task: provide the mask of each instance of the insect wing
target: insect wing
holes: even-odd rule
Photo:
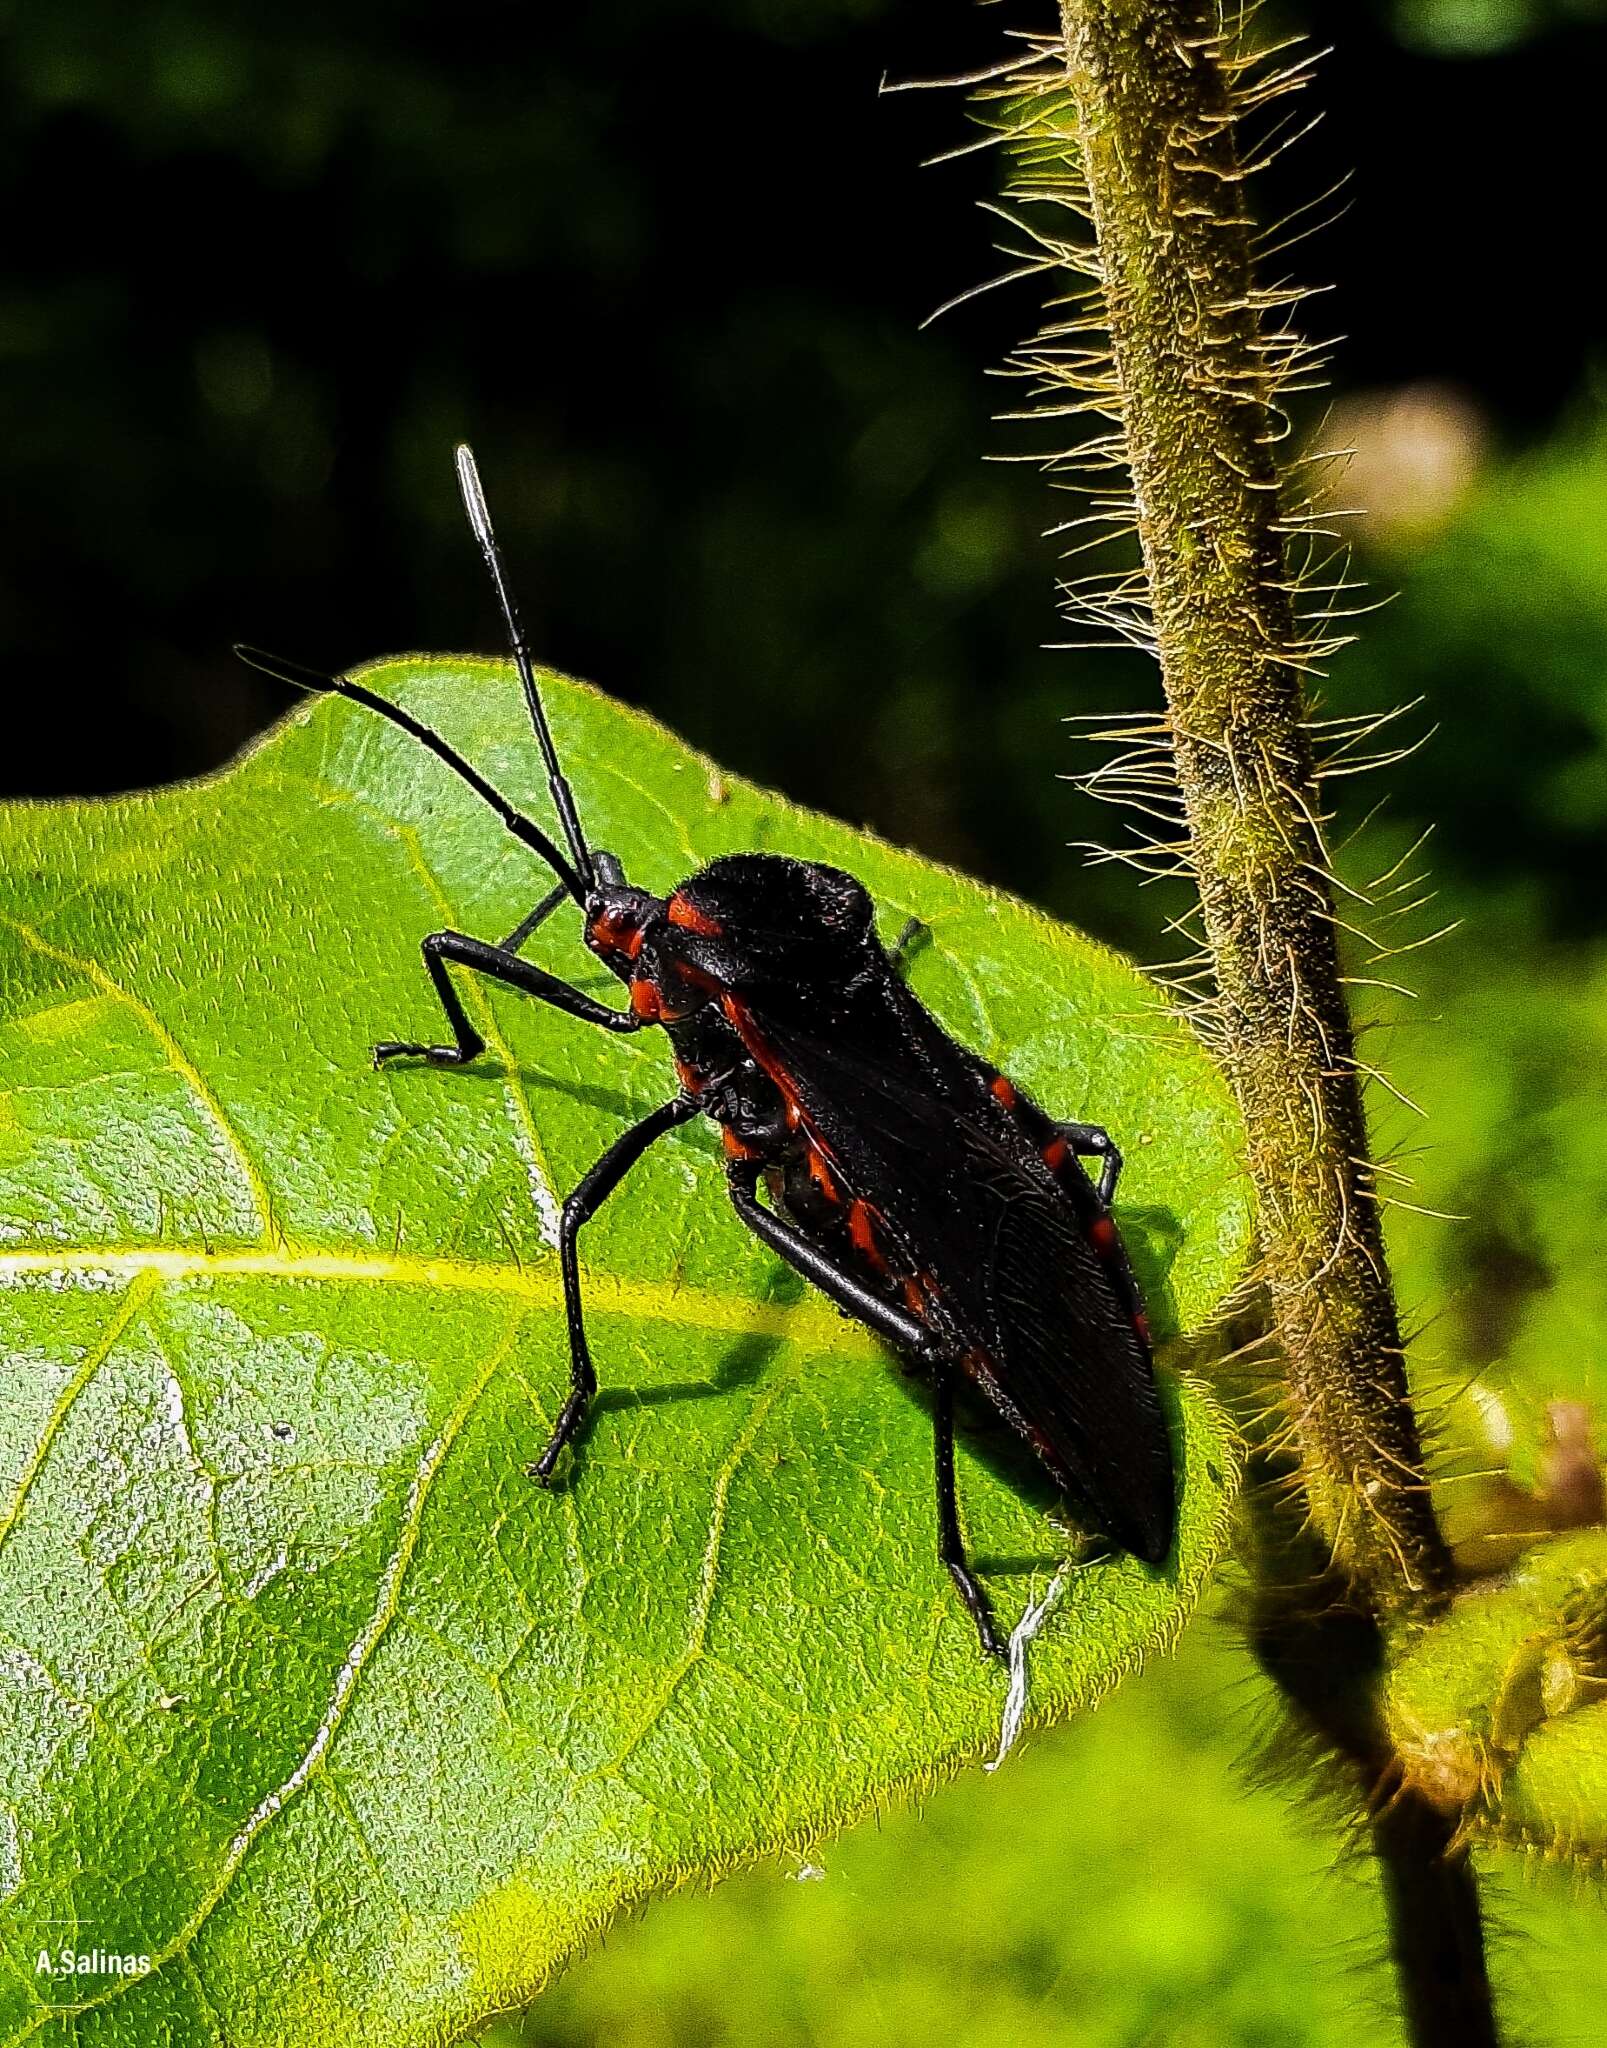
[[[1147,1347],[1134,1327],[1124,1268],[1090,1242],[1089,1223],[1101,1213],[1090,1188],[1086,1210],[1043,1169],[1026,1140],[1000,1116],[997,1131],[975,1110],[837,1044],[755,1015],[771,1061],[786,1075],[809,1125],[830,1153],[849,1192],[878,1211],[899,1269],[920,1276],[926,1292],[927,1318],[994,1406],[1036,1449],[1049,1472],[1112,1538],[1148,1562],[1159,1562],[1171,1547],[1174,1513],[1171,1448]]]

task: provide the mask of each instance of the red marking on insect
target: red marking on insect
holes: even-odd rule
[[[1069,1146],[1063,1137],[1057,1136],[1044,1146],[1041,1156],[1051,1171],[1058,1172],[1069,1155]]]
[[[823,1155],[816,1147],[811,1146],[808,1152],[807,1159],[809,1173],[825,1197],[834,1203],[839,1203],[842,1198],[841,1191],[832,1172]]]
[[[622,953],[628,958],[635,959],[641,950],[644,936],[641,927],[624,923],[618,915],[610,912],[603,912],[593,921],[591,935],[595,941],[607,949]]]
[[[930,1275],[916,1274],[905,1277],[902,1284],[906,1302],[912,1312],[919,1316],[924,1314],[930,1288]]]
[[[694,962],[683,960],[673,962],[674,971],[682,983],[710,995],[720,995],[720,985],[717,979]]]
[[[697,908],[678,892],[670,897],[667,907],[667,918],[670,923],[701,936],[720,937],[724,928],[719,921]]]
[[[664,1011],[659,990],[652,981],[644,977],[636,977],[630,984],[630,1003],[633,1013],[644,1021],[651,1022],[661,1020]]]
[[[807,1112],[799,1100],[792,1078],[764,1037],[756,1028],[746,1007],[734,996],[726,994],[721,997],[721,1010],[750,1055],[772,1081],[782,1098],[789,1129],[804,1129],[809,1135],[812,1148],[817,1148],[828,1160],[834,1157],[831,1148],[814,1131]]]
[[[847,1222],[851,1241],[864,1257],[879,1269],[885,1269],[886,1261],[876,1238],[874,1220],[876,1212],[864,1200],[856,1199],[849,1206]]]
[[[1136,1310],[1132,1316],[1132,1326],[1143,1344],[1148,1346],[1151,1340],[1149,1320],[1144,1310]]]
[[[757,1158],[762,1156],[757,1149],[749,1145],[728,1126],[723,1126],[722,1131],[722,1141],[725,1153],[729,1158],[748,1160]]]
[[[701,1093],[704,1085],[702,1076],[697,1069],[679,1057],[675,1057],[674,1066],[677,1078],[683,1090],[689,1095],[695,1095]]]
[[[990,1085],[992,1094],[1006,1110],[1014,1110],[1018,1101],[1017,1091],[1011,1082],[1003,1073],[995,1076]]]
[[[1064,1471],[1064,1465],[1048,1435],[1040,1428],[1029,1425],[1026,1431],[1027,1438],[1051,1473],[1058,1475]]]
[[[1116,1227],[1108,1216],[1100,1216],[1090,1224],[1087,1234],[1090,1242],[1101,1255],[1107,1256],[1114,1252],[1118,1243]]]

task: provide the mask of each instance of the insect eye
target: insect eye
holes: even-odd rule
[[[587,942],[594,950],[618,954],[633,960],[641,950],[643,934],[635,916],[629,911],[614,907],[602,910],[590,919],[586,932]]]

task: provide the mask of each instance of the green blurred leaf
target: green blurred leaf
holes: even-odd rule
[[[1602,0],[1396,0],[1395,13],[1399,32],[1406,43],[1439,54],[1461,57],[1485,57],[1507,50],[1544,33],[1601,18]]]
[[[1607,1845],[1607,1532],[1593,1529],[1535,1546],[1504,1579],[1463,1594],[1446,1617],[1423,1633],[1390,1672],[1388,1708],[1392,1735],[1412,1777],[1450,1807],[1467,1806],[1475,1833],[1598,1867]]]
[[[1534,1535],[1570,1522],[1531,1496],[1550,1491],[1560,1429],[1585,1453],[1607,1454],[1607,1269],[1600,1256],[1600,1216],[1607,1199],[1607,1128],[1599,1079],[1607,1049],[1607,931],[1600,883],[1607,828],[1607,436],[1589,411],[1555,439],[1485,468],[1445,530],[1389,552],[1373,566],[1380,584],[1401,591],[1338,666],[1333,708],[1348,712],[1425,697],[1434,737],[1390,791],[1384,821],[1351,840],[1343,879],[1366,892],[1386,873],[1394,885],[1425,870],[1410,848],[1431,823],[1431,891],[1403,890],[1395,902],[1419,901],[1398,926],[1386,915],[1374,928],[1408,948],[1409,958],[1360,969],[1417,991],[1415,1003],[1380,988],[1358,992],[1359,1025],[1392,1084],[1427,1113],[1421,1122],[1383,1087],[1372,1092],[1374,1148],[1409,1181],[1385,1192],[1390,1261],[1407,1319],[1421,1328],[1411,1365],[1424,1410],[1433,1409],[1436,1500],[1460,1563],[1481,1575],[1505,1566]],[[1363,777],[1346,828],[1368,808]]]
[[[1420,1000],[1386,1041],[1390,1078],[1428,1112],[1421,1124],[1383,1101],[1374,1125],[1383,1149],[1413,1175],[1407,1203],[1388,1209],[1389,1247],[1402,1301],[1431,1327],[1416,1356],[1419,1383],[1438,1412],[1435,1475],[1448,1532],[1468,1567],[1484,1573],[1512,1557],[1518,1540],[1555,1524],[1521,1495],[1547,1488],[1558,1402],[1579,1404],[1599,1460],[1607,1448],[1607,1268],[1600,1257],[1600,1218],[1607,1203],[1607,1138],[1599,1076],[1607,1067],[1607,947],[1596,941],[1566,945],[1540,937],[1544,916],[1533,892],[1503,896],[1444,891],[1436,913],[1463,918],[1458,930],[1405,963]]]
[[[1244,1770],[1284,1711],[1245,1649],[1222,1578],[1176,1651],[1100,1706],[1027,1742],[997,1776],[965,1772],[920,1805],[735,1878],[711,1896],[684,1894],[620,1923],[519,2022],[495,2031],[484,2048],[659,2048],[761,2042],[780,2048],[924,2048],[961,2039],[971,2048],[1404,2048],[1391,1982],[1386,1917],[1373,1858],[1339,1849],[1319,1787],[1291,1799],[1286,1770]],[[1479,1857],[1502,2005],[1540,2048],[1598,2048],[1607,2004],[1607,1951],[1596,1889],[1532,1856]]]
[[[1373,566],[1380,586],[1401,592],[1337,666],[1334,709],[1356,711],[1423,700],[1435,734],[1391,793],[1391,810],[1435,828],[1433,863],[1439,885],[1466,891],[1464,906],[1482,911],[1492,889],[1529,893],[1526,909],[1536,935],[1577,937],[1607,930],[1598,878],[1607,854],[1607,698],[1600,687],[1607,650],[1607,433],[1593,415],[1586,428],[1485,471],[1448,528],[1422,549],[1387,549]]]
[[[552,1243],[558,1199],[624,1123],[667,1093],[664,1049],[606,1041],[530,1002],[470,989],[491,1055],[469,1074],[369,1069],[370,1042],[437,1028],[415,944],[433,926],[508,930],[544,882],[442,769],[379,721],[332,701],[310,707],[222,778],[140,799],[2,813],[5,1092],[0,1095],[0,1318],[11,1363],[0,1434],[0,2027],[45,2042],[435,2040],[515,2001],[625,1901],[835,1826],[989,1746],[1003,1697],[933,1556],[929,1426],[918,1395],[881,1352],[747,1239],[726,1205],[706,1128],[664,1142],[587,1234],[589,1296],[604,1396],[571,1485],[545,1497],[520,1472],[547,1434],[566,1375]],[[1125,963],[1010,900],[724,778],[658,729],[574,684],[552,683],[554,723],[592,833],[661,886],[722,850],[773,845],[851,865],[874,891],[889,931],[917,911],[934,931],[912,978],[950,1025],[1055,1106],[1107,1120],[1129,1153],[1121,1215],[1162,1335],[1198,1325],[1237,1274],[1249,1227],[1229,1105],[1205,1058]],[[1034,1718],[1085,1706],[1176,1631],[1222,1546],[1236,1459],[1226,1423],[1199,1389],[1167,1380],[1185,1472],[1179,1559],[1161,1574],[1116,1557],[1078,1572],[1033,1654]],[[966,1436],[962,1485],[973,1546],[1009,1621],[1062,1553],[1043,1490],[998,1429]],[[515,795],[535,780],[516,689],[500,664],[432,660],[379,668],[367,680],[430,716]],[[62,1947],[151,1956],[148,1976],[62,1980],[35,1967]],[[588,980],[597,965],[555,924],[543,955]]]

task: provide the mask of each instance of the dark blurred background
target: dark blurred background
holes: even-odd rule
[[[1061,716],[1151,694],[1154,679],[1116,657],[1052,656],[1054,548],[1039,531],[1071,510],[1028,470],[983,462],[1013,442],[988,416],[1015,392],[984,375],[1035,322],[1028,287],[987,294],[917,331],[933,306],[992,274],[988,154],[921,170],[969,132],[958,93],[876,96],[879,78],[964,71],[998,56],[1003,11],[943,0],[615,0],[571,10],[502,3],[236,6],[57,0],[13,15],[3,129],[9,222],[0,333],[7,528],[0,597],[13,680],[4,784],[31,794],[113,790],[195,773],[224,760],[286,701],[225,651],[241,637],[336,666],[388,651],[496,646],[496,625],[451,485],[453,439],[475,440],[541,652],[661,715],[728,765],[1010,883],[1135,945],[1153,921],[1123,881],[1083,877],[1064,843],[1102,829],[1052,776],[1077,762]],[[1310,305],[1309,323],[1343,331],[1339,393],[1432,385],[1426,432],[1450,428],[1462,472],[1542,445],[1594,407],[1602,320],[1579,238],[1595,179],[1604,38],[1589,0],[1347,0],[1286,10],[1325,44],[1321,130],[1280,162],[1258,197],[1268,218],[1354,173],[1345,217],[1293,260],[1339,289]],[[1564,758],[1600,722],[1527,676],[1546,648],[1492,646],[1483,619],[1447,646],[1415,596],[1405,626],[1387,615],[1346,701],[1364,702],[1380,663],[1482,712],[1438,742],[1413,793],[1474,868],[1538,866],[1562,916],[1580,915],[1569,873],[1604,852],[1600,804],[1542,820],[1501,735]],[[1428,526],[1453,509],[1460,483],[1429,505]]]
[[[1075,511],[1028,468],[984,462],[1021,444],[988,416],[1016,394],[986,375],[1038,317],[1026,287],[981,296],[919,332],[931,308],[992,274],[989,155],[918,168],[969,134],[958,93],[877,96],[878,79],[975,69],[1036,15],[952,0],[602,0],[571,9],[489,0],[242,8],[214,0],[9,0],[1,148],[9,203],[0,305],[1,625],[8,663],[3,787],[29,795],[114,791],[210,769],[273,719],[286,700],[226,653],[240,637],[331,667],[398,650],[497,648],[499,632],[450,477],[453,440],[475,441],[539,651],[667,720],[726,765],[1009,885],[1149,960],[1169,954],[1161,897],[1070,849],[1116,823],[1056,777],[1080,765],[1064,717],[1158,698],[1156,677],[1132,657],[1053,653],[1055,550],[1041,530]],[[1358,788],[1341,830],[1388,792],[1387,813],[1342,858],[1352,881],[1388,867],[1431,822],[1437,899],[1398,928],[1405,941],[1460,919],[1450,938],[1371,974],[1414,981],[1420,1000],[1364,995],[1372,1040],[1428,1121],[1378,1097],[1378,1136],[1453,1224],[1394,1210],[1391,1235],[1422,1376],[1478,1400],[1436,1405],[1452,1521],[1470,1498],[1455,1472],[1534,1460],[1557,1395],[1584,1400],[1599,1446],[1607,1378],[1607,1102],[1607,486],[1599,181],[1607,0],[1307,0],[1265,17],[1332,46],[1310,106],[1326,120],[1258,189],[1269,220],[1352,175],[1344,217],[1290,259],[1335,289],[1305,309],[1314,332],[1341,332],[1328,438],[1359,449],[1340,496],[1374,590],[1398,593],[1324,685],[1335,712],[1427,700],[1403,726],[1439,729],[1420,754]],[[1272,1799],[1236,1788],[1244,1666],[1225,1679],[1194,1631],[1183,1656],[1021,1772],[957,1788],[930,1819],[832,1849],[833,1887],[750,1879],[654,1913],[541,2003],[530,2041],[931,2043],[999,2041],[1344,2044],[1392,2040],[1318,1964],[1330,1937],[1376,1947],[1374,1908],[1304,1884],[1329,1849],[1302,1849]],[[1593,1928],[1544,1995],[1550,2016],[1586,1999]],[[1079,1807],[1080,1782],[1128,1792]]]

